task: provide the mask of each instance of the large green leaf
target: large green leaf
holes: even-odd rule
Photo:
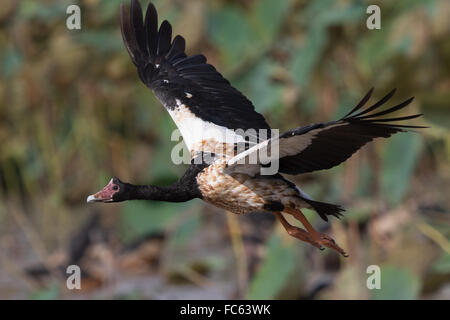
[[[392,32],[389,24],[386,23],[381,30],[377,30],[377,32],[368,33],[366,37],[363,37],[358,44],[357,57],[356,61],[364,71],[370,70],[374,75],[378,75],[379,67],[385,66],[387,62],[395,56],[404,54],[411,50],[412,40],[409,35],[405,34],[403,38],[394,42],[391,39]]]
[[[360,20],[364,13],[364,6],[357,4],[353,4],[345,6],[338,6],[335,1],[325,0],[319,0],[310,3],[305,11],[301,12],[298,21],[302,23],[307,22],[309,27],[304,43],[300,46],[293,56],[291,63],[291,70],[294,78],[300,87],[309,82],[312,73],[322,54],[329,39],[327,33],[327,27],[333,25],[347,23],[350,21],[356,21]]]
[[[365,13],[366,6],[360,3],[351,3],[347,5],[331,0],[317,0],[310,3],[306,9],[300,13],[300,22],[305,22],[311,26],[320,27],[324,28],[333,25],[347,23],[354,21],[361,21]]]
[[[237,87],[245,93],[253,103],[258,112],[264,112],[281,107],[281,86],[271,81],[271,77],[273,69],[274,68],[271,62],[267,59],[263,59],[243,77],[235,83]]]
[[[308,32],[306,42],[301,46],[300,46],[293,56],[290,67],[293,77],[296,81],[299,86],[302,86],[309,81],[312,73],[316,64],[319,60],[324,49],[327,41],[327,37],[326,30],[321,27],[317,27],[312,29]]]
[[[252,11],[252,19],[254,23],[256,32],[264,43],[268,43],[272,41],[280,29],[284,20],[284,18],[290,6],[291,2],[290,0],[273,1],[274,0],[262,0],[256,2],[254,9]]]
[[[209,26],[208,32],[211,40],[221,51],[226,64],[229,65],[234,65],[242,61],[242,60],[255,45],[255,36],[251,27],[242,11],[232,6],[227,6],[222,9],[211,13],[208,20]]]
[[[269,240],[267,250],[267,254],[259,269],[250,285],[247,295],[247,299],[274,299],[280,291],[287,284],[289,277],[295,266],[295,254],[292,242],[286,242],[276,232]]]
[[[419,134],[411,133],[400,133],[391,137],[385,150],[383,160],[383,165],[381,181],[383,196],[392,204],[396,204],[400,202],[408,189],[410,185],[412,175],[420,155],[422,143],[422,139]]]

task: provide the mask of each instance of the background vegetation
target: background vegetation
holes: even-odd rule
[[[82,13],[82,30],[67,30],[65,9],[75,1],[2,0],[0,16],[0,297],[45,299],[104,298],[264,298],[369,299],[450,298],[450,245],[449,241],[450,149],[450,2],[443,0],[386,1],[268,0],[225,1],[177,0],[154,1],[161,18],[170,20],[176,33],[186,37],[189,54],[201,53],[253,101],[258,111],[263,113],[274,128],[285,129],[338,117],[354,106],[372,85],[378,99],[395,87],[399,88],[392,104],[412,95],[416,97],[408,111],[425,113],[425,118],[414,123],[431,126],[417,134],[400,134],[391,139],[370,144],[343,165],[328,171],[291,178],[317,199],[342,204],[348,209],[344,219],[326,224],[309,211],[309,217],[318,228],[331,234],[351,255],[345,260],[329,250],[323,252],[289,237],[269,214],[257,213],[246,216],[231,215],[198,201],[181,204],[138,202],[104,205],[86,205],[86,196],[102,188],[113,175],[137,183],[166,184],[176,180],[186,168],[171,164],[170,151],[177,142],[170,141],[170,134],[175,127],[163,107],[139,80],[120,38],[118,7],[124,0],[78,0]],[[82,267],[82,291],[67,291],[65,268],[72,263]],[[381,6],[382,30],[367,30],[365,10],[370,3]],[[367,266],[376,264],[382,268],[382,290],[366,289]]]

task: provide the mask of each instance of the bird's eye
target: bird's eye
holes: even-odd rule
[[[113,185],[113,190],[118,190],[119,188],[116,184],[114,187]]]

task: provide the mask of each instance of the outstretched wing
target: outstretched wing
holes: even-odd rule
[[[394,89],[379,101],[365,110],[359,111],[367,102],[373,91],[373,87],[355,108],[350,111],[346,116],[339,120],[326,123],[319,123],[290,130],[277,137],[265,141],[239,154],[227,162],[230,170],[246,170],[250,173],[256,173],[260,166],[250,165],[256,161],[260,165],[262,161],[260,155],[269,155],[266,161],[279,160],[279,172],[291,174],[298,174],[331,168],[345,161],[354,153],[367,143],[378,137],[386,138],[398,132],[403,132],[410,128],[425,128],[420,126],[396,124],[397,121],[403,121],[420,117],[422,114],[417,114],[399,117],[385,118],[380,117],[397,111],[407,106],[412,101],[413,97],[395,106],[382,111],[371,113],[382,105],[393,96],[396,90]],[[248,164],[240,168],[239,164]],[[275,151],[278,147],[278,155]]]
[[[158,19],[156,10],[152,3],[148,5],[144,21],[141,6],[137,0],[131,1],[130,15],[122,4],[121,9],[121,29],[124,42],[131,59],[136,66],[141,79],[154,93],[168,111],[180,130],[186,144],[191,152],[196,151],[214,152],[213,148],[218,144],[241,142],[245,141],[243,134],[238,134],[233,130],[262,129],[270,130],[269,126],[262,115],[256,112],[251,102],[240,92],[236,89],[211,65],[207,64],[205,56],[200,54],[191,56],[185,54],[185,39],[178,34],[172,41],[172,28],[169,22],[164,19],[158,31]]]

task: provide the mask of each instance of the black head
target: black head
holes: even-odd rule
[[[114,176],[105,187],[100,191],[92,195],[88,196],[87,203],[96,202],[102,202],[106,203],[113,202],[119,202],[124,201],[129,199],[129,184],[124,183]]]

